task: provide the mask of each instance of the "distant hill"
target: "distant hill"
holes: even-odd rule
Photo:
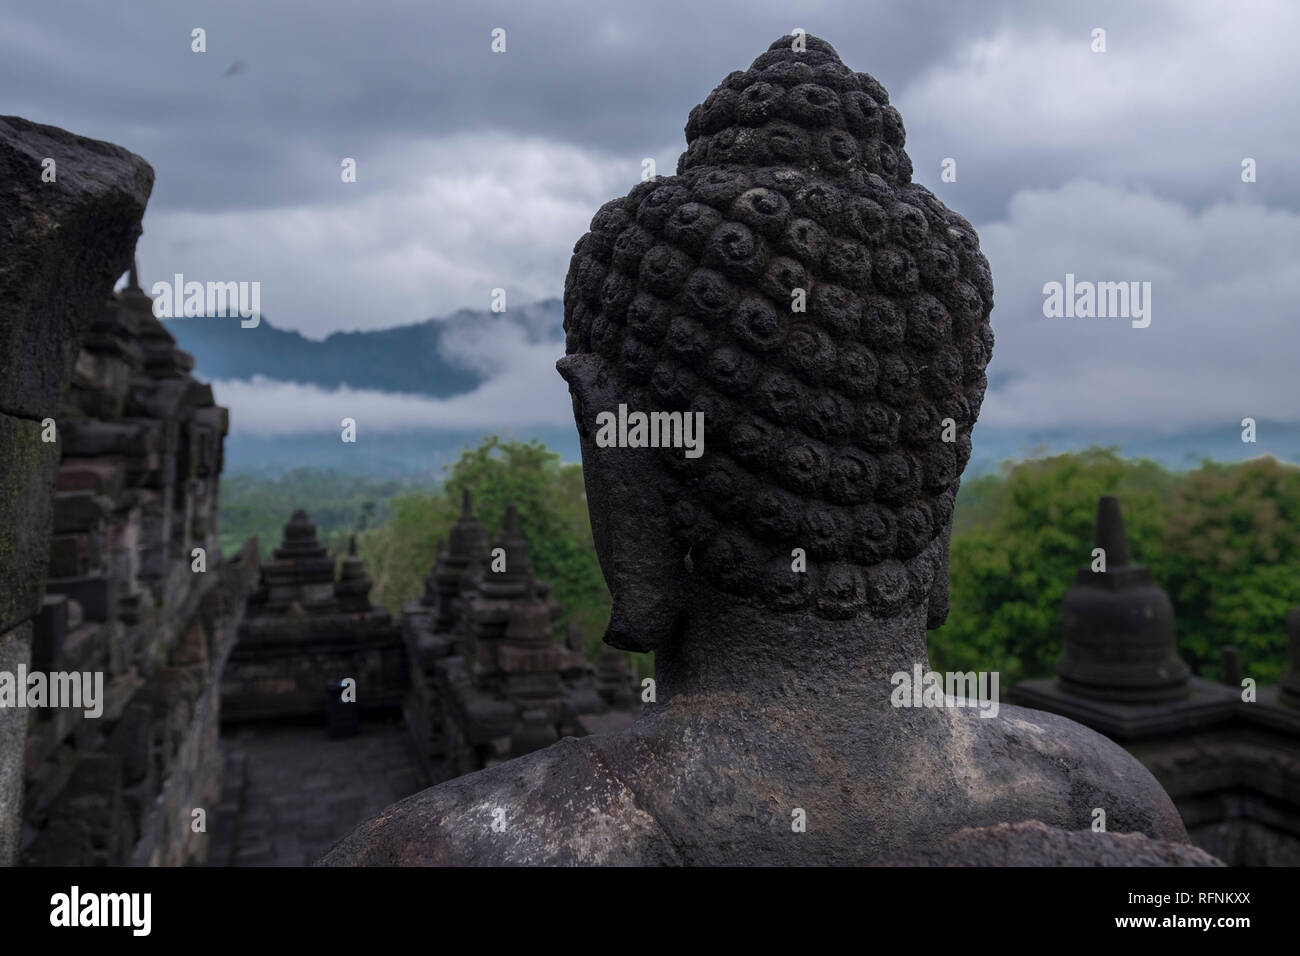
[[[197,376],[206,381],[252,380],[254,376],[333,389],[342,387],[445,398],[472,392],[491,376],[492,343],[510,336],[530,343],[555,342],[562,352],[562,302],[550,299],[504,312],[462,310],[444,318],[374,331],[335,333],[320,341],[278,328],[264,316],[257,328],[242,329],[237,318],[197,318],[164,320],[181,347],[195,355]],[[228,473],[278,474],[299,466],[335,468],[376,477],[427,478],[458,458],[465,446],[477,445],[486,431],[520,439],[538,438],[571,462],[580,456],[576,432],[573,428],[512,428],[508,424],[480,431],[432,428],[366,434],[366,454],[340,458],[337,436],[300,434],[265,437],[241,431],[236,420],[226,444]],[[1232,463],[1268,453],[1285,462],[1300,463],[1300,425],[1259,421],[1257,444],[1242,444],[1239,427],[1231,417],[1221,424],[1186,428],[1172,433],[1108,428],[1010,429],[983,422],[976,425],[968,476],[996,470],[1003,461],[1081,450],[1092,445],[1117,446],[1126,457],[1148,457],[1176,471],[1196,467],[1206,458]],[[1002,380],[990,375],[990,393],[995,393]]]
[[[225,443],[226,474],[279,477],[297,468],[314,468],[378,479],[441,480],[443,467],[455,463],[466,448],[479,446],[485,434],[494,433],[503,438],[540,441],[567,462],[579,461],[581,456],[576,428],[544,428],[519,429],[507,427],[469,431],[460,430],[414,429],[397,432],[370,432],[365,436],[364,454],[341,455],[338,434],[309,434],[267,437],[241,432],[233,427]]]
[[[520,326],[531,341],[562,340],[562,303],[555,298],[504,312],[461,310],[445,318],[379,330],[333,333],[321,341],[275,327],[264,315],[256,328],[242,328],[238,317],[171,318],[163,321],[181,348],[196,356],[195,374],[203,380],[251,380],[254,376],[333,389],[341,386],[397,393],[411,393],[443,398],[471,391],[484,381],[484,373],[458,360],[448,342],[468,330],[496,323]]]
[[[965,474],[971,476],[996,470],[1004,460],[1042,457],[1084,449],[1090,446],[1117,447],[1125,457],[1151,459],[1172,470],[1185,470],[1199,467],[1205,459],[1231,464],[1269,454],[1283,462],[1300,465],[1300,424],[1260,420],[1257,424],[1257,442],[1248,444],[1241,441],[1241,427],[1231,417],[1220,426],[1195,426],[1168,433],[1116,428],[1086,428],[1010,429],[977,422],[972,435],[973,453]]]

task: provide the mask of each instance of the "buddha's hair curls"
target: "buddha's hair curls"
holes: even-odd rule
[[[566,352],[600,354],[632,408],[703,413],[708,439],[703,457],[689,460],[678,448],[662,451],[665,507],[684,550],[719,589],[783,610],[810,606],[822,616],[891,615],[933,583],[935,543],[950,522],[958,480],[971,452],[970,433],[982,402],[992,345],[992,277],[972,226],[912,179],[901,117],[876,79],[847,69],[829,44],[807,35],[803,53],[784,37],[743,72],[732,73],[690,115],[677,175],[645,181],[599,210],[574,250],[564,290]],[[791,574],[792,551],[806,552],[809,574]]]

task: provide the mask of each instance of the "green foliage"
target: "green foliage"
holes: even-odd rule
[[[1239,646],[1247,673],[1263,682],[1276,681],[1285,665],[1285,637],[1282,624],[1290,607],[1300,603],[1300,470],[1263,457],[1232,466],[1207,463],[1178,487],[1165,537],[1166,554],[1160,577],[1179,613],[1179,648],[1187,662],[1206,677],[1217,671],[1220,648],[1227,643]]]
[[[1021,678],[1051,675],[1060,652],[1060,602],[1079,568],[1090,564],[1098,497],[1115,493],[1121,500],[1133,560],[1148,566],[1174,602],[1180,655],[1202,676],[1216,677],[1222,646],[1238,645],[1247,673],[1266,683],[1276,680],[1285,665],[1284,616],[1300,599],[1300,470],[1265,458],[1232,465],[1207,464],[1187,474],[1173,473],[1150,461],[1122,459],[1114,449],[1097,449],[1017,463],[964,484],[958,497],[951,552],[949,621],[929,637],[932,665],[939,670],[1000,670],[1004,687]],[[438,548],[458,516],[462,488],[472,491],[477,514],[494,537],[508,502],[515,501],[539,578],[548,582],[593,654],[607,625],[610,602],[593,546],[580,465],[567,464],[539,442],[504,441],[493,436],[466,450],[439,485],[377,480],[320,470],[299,469],[279,479],[233,476],[222,480],[221,549],[228,554],[256,533],[265,552],[278,545],[284,524],[296,508],[307,508],[326,544],[339,551],[353,529],[375,584],[373,600],[399,615],[402,604],[419,599]],[[641,675],[650,674],[649,655],[631,656]]]
[[[597,648],[608,622],[610,602],[593,546],[580,465],[566,464],[539,442],[503,441],[492,435],[476,448],[467,448],[451,469],[442,487],[434,492],[401,496],[390,503],[391,515],[388,523],[361,536],[359,547],[376,585],[374,600],[395,610],[423,594],[425,577],[435,561],[438,541],[445,540],[459,513],[462,488],[473,494],[475,512],[494,538],[509,502],[517,504],[522,532],[530,542],[531,558],[539,579],[546,581],[566,611],[561,627],[573,621],[591,652]]]
[[[1239,645],[1248,672],[1262,681],[1275,680],[1283,665],[1283,623],[1287,607],[1300,601],[1300,546],[1295,531],[1300,514],[1300,471],[1263,459],[1227,466],[1209,464],[1186,475],[1171,473],[1150,460],[1123,460],[1113,449],[1096,449],[1004,466],[1003,474],[977,479],[959,493],[950,563],[950,613],[947,625],[929,635],[932,664],[938,670],[1000,670],[1004,686],[1022,678],[1050,675],[1060,651],[1060,602],[1078,569],[1090,563],[1098,497],[1110,493],[1120,497],[1133,560],[1148,566],[1174,603],[1180,653],[1201,676],[1216,677],[1221,646]]]
[[[953,533],[955,537],[973,528],[986,527],[994,520],[1004,506],[1005,481],[1003,476],[998,474],[985,474],[962,482],[953,519]]]
[[[248,475],[228,475],[221,478],[219,523],[221,551],[226,556],[233,554],[251,536],[257,536],[263,556],[278,547],[283,537],[283,528],[295,510],[305,509],[317,527],[319,540],[335,552],[343,550],[350,532],[364,530],[386,520],[389,500],[396,495],[418,489],[422,485],[400,480],[367,478],[328,469],[297,468],[277,478]]]

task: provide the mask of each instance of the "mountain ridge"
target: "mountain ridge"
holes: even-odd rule
[[[343,388],[446,399],[471,393],[498,374],[510,374],[511,366],[501,359],[518,344],[554,343],[556,355],[563,353],[563,307],[559,299],[548,299],[501,313],[460,309],[447,316],[382,329],[334,332],[322,340],[309,339],[298,332],[278,328],[264,318],[256,328],[242,329],[237,318],[167,319],[164,324],[196,361],[194,374],[204,381],[252,381],[257,376],[333,390]],[[1076,451],[1093,445],[1118,447],[1125,456],[1150,458],[1176,470],[1197,467],[1204,458],[1232,463],[1268,453],[1285,462],[1300,463],[1300,423],[1258,421],[1258,443],[1240,442],[1241,427],[1234,420],[1219,424],[1207,423],[1174,430],[1086,427],[1007,428],[985,420],[976,425],[967,477],[995,470],[1006,460]],[[384,432],[367,431],[367,455],[348,456],[348,468],[376,475],[436,472],[485,433],[542,440],[569,461],[579,458],[577,436],[573,428],[517,428],[505,421],[498,427],[471,430],[446,424]],[[338,438],[306,433],[268,437],[242,432],[236,416],[227,443],[227,458],[234,469],[275,472],[300,464],[328,466],[340,463]],[[990,373],[990,393],[1009,379]]]
[[[343,387],[445,398],[472,391],[490,377],[489,371],[464,350],[464,339],[485,324],[502,324],[522,333],[528,341],[562,341],[562,303],[557,299],[548,299],[502,313],[461,309],[445,317],[381,329],[334,332],[320,340],[310,339],[296,331],[279,328],[264,316],[255,328],[242,328],[238,316],[175,318],[162,320],[180,347],[195,356],[195,376],[207,381],[252,381],[255,376],[330,389]]]

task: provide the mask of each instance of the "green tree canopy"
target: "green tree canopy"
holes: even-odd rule
[[[517,505],[521,529],[530,542],[532,561],[540,579],[547,581],[566,611],[563,623],[574,622],[590,648],[600,641],[608,622],[610,602],[594,549],[580,464],[563,464],[558,456],[539,442],[505,441],[490,435],[478,447],[466,449],[438,490],[394,497],[389,505],[391,515],[387,523],[362,535],[360,549],[375,582],[374,600],[399,613],[402,604],[418,599],[424,590],[424,579],[436,559],[437,542],[446,538],[459,513],[462,489],[468,489],[473,496],[475,512],[494,538],[509,502]]]
[[[1284,665],[1284,621],[1287,608],[1300,600],[1300,470],[1264,458],[1230,466],[1208,464],[1185,475],[1171,473],[1152,461],[1122,459],[1114,450],[1094,448],[1082,453],[1062,455],[1004,466],[1002,474],[977,479],[959,495],[950,566],[950,613],[947,625],[929,635],[932,664],[940,670],[1000,670],[1004,687],[1021,678],[1052,675],[1061,644],[1060,603],[1077,569],[1090,563],[1098,498],[1107,493],[1120,497],[1133,560],[1148,566],[1175,606],[1179,652],[1201,676],[1216,677],[1221,647],[1233,643],[1241,648],[1247,673],[1264,682],[1275,680]]]
[[[1149,567],[1174,604],[1179,653],[1201,676],[1216,677],[1222,647],[1238,645],[1247,674],[1265,683],[1275,681],[1285,666],[1284,620],[1289,607],[1300,603],[1300,470],[1265,457],[1234,465],[1207,464],[1188,473],[1173,473],[1148,460],[1123,459],[1114,449],[1097,449],[1021,462],[964,483],[955,510],[950,572],[950,614],[946,626],[930,634],[931,663],[939,670],[999,670],[1004,687],[1021,678],[1051,675],[1060,652],[1060,603],[1078,568],[1090,564],[1097,502],[1104,493],[1119,496],[1134,560]],[[264,553],[278,544],[280,529],[296,507],[307,507],[326,542],[339,551],[353,529],[376,586],[372,598],[398,615],[406,602],[419,600],[438,545],[458,516],[462,488],[474,494],[475,510],[494,537],[508,502],[515,501],[539,578],[547,581],[593,652],[608,622],[610,600],[594,550],[580,465],[564,463],[540,443],[489,439],[464,451],[440,485],[418,486],[302,470],[278,479],[223,478],[221,519],[223,552],[237,547],[248,533],[260,534]],[[649,673],[647,655],[633,655],[642,674]]]

